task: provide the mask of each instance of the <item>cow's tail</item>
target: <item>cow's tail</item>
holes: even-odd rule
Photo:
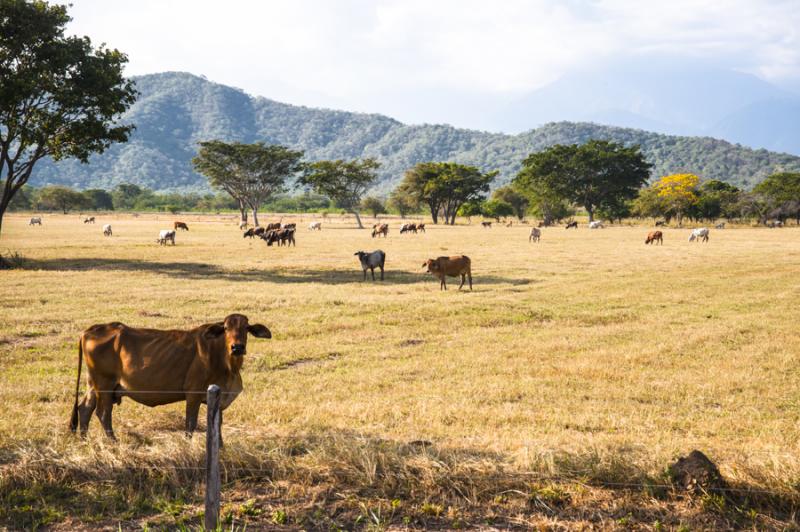
[[[81,337],[78,344],[78,363],[76,385],[75,397],[70,425],[70,429],[73,433],[77,430],[79,415],[78,408],[78,404],[80,388],[80,380],[82,367],[83,351],[83,338]]]

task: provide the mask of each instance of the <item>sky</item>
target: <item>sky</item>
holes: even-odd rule
[[[610,62],[659,56],[670,56],[750,73],[781,87],[800,92],[800,0],[528,0],[268,0],[264,1],[226,0],[72,0],[70,33],[89,36],[95,44],[104,43],[129,55],[128,76],[167,71],[185,71],[262,96],[288,103],[385,114],[409,123],[444,122],[466,127],[478,125],[480,116],[572,72]]]

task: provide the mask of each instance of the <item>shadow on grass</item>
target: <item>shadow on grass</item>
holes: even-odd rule
[[[360,529],[371,523],[381,529],[391,525],[430,529],[454,529],[481,525],[526,530],[535,519],[546,519],[570,528],[585,528],[588,520],[599,528],[614,528],[621,517],[632,525],[659,522],[670,528],[682,525],[729,529],[754,526],[751,511],[788,524],[800,507],[797,494],[767,494],[742,486],[741,492],[723,494],[717,499],[701,496],[695,501],[665,485],[664,479],[650,477],[628,460],[624,447],[612,452],[616,458],[609,462],[592,455],[556,454],[545,470],[554,468],[555,475],[514,469],[503,454],[481,449],[437,445],[429,441],[400,441],[373,437],[344,430],[329,429],[289,436],[264,435],[245,430],[230,439],[222,454],[223,494],[229,513],[241,526],[243,515],[256,530],[276,524],[274,508],[282,508],[284,522],[278,524],[314,530]],[[125,454],[131,435],[121,431],[120,450],[110,449],[106,460],[87,466],[83,461],[65,458],[45,445],[27,450],[25,463],[10,462],[0,479],[0,524],[14,529],[76,521],[115,528],[121,520],[140,524],[144,518],[151,526],[173,528],[178,525],[200,525],[197,506],[202,504],[205,461],[201,451],[164,453],[156,444],[152,453],[141,453],[141,443],[135,443],[137,459]],[[73,454],[81,449],[69,448],[65,452]]]
[[[301,268],[289,268],[229,270],[207,263],[185,262],[166,262],[96,258],[72,258],[68,259],[27,259],[22,268],[26,270],[61,271],[115,271],[151,273],[175,278],[197,280],[258,281],[281,283],[317,283],[335,285],[357,283],[362,283],[363,274],[356,264],[352,269],[341,270]],[[376,284],[402,284],[437,283],[436,279],[422,270],[418,272],[386,269],[384,281],[380,281],[379,272],[376,271]],[[526,285],[537,281],[478,274],[473,276],[473,285],[494,284]],[[460,280],[456,278],[448,278],[448,289],[457,289]],[[373,283],[369,271],[366,283]]]

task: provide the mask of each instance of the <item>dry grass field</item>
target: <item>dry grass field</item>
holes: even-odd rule
[[[75,384],[78,334],[90,324],[113,321],[156,328],[190,328],[238,311],[272,329],[272,340],[250,339],[243,372],[245,391],[224,415],[223,504],[230,528],[342,529],[514,527],[656,529],[797,528],[800,491],[800,340],[796,314],[799,293],[800,229],[713,228],[709,243],[688,243],[688,229],[666,229],[664,246],[644,246],[647,226],[614,226],[602,230],[546,228],[539,244],[528,244],[528,227],[428,226],[427,234],[399,235],[395,219],[385,241],[353,227],[352,220],[325,220],[321,232],[306,231],[311,215],[298,216],[297,248],[269,248],[260,240],[243,239],[232,216],[181,216],[191,231],[178,233],[176,247],[155,244],[158,229],[171,227],[172,215],[99,215],[96,225],[84,225],[77,215],[45,215],[43,227],[28,227],[25,215],[10,215],[4,220],[0,252],[19,251],[22,267],[0,273],[0,528],[197,528],[202,507],[203,434],[188,441],[183,434],[183,403],[150,410],[127,399],[113,411],[118,443],[107,442],[95,418],[85,442],[67,431]],[[734,490],[722,495],[685,496],[669,487],[665,467],[694,448],[714,459]],[[444,293],[420,266],[427,257],[464,253],[472,259],[475,290],[458,292],[455,278]],[[386,281],[363,282],[355,251],[381,248],[387,253]],[[102,237],[102,223],[113,223],[114,237]]]

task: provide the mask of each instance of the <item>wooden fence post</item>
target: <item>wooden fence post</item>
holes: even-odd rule
[[[220,387],[213,384],[208,387],[207,394],[207,426],[206,449],[206,483],[205,506],[205,527],[206,531],[216,530],[218,524],[220,507],[220,480],[219,459],[220,437]]]

